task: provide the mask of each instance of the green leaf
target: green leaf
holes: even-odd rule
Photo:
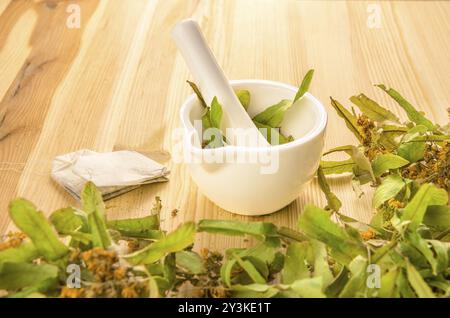
[[[194,274],[198,274],[205,273],[206,269],[204,266],[202,258],[196,253],[191,251],[180,251],[175,254],[177,267],[178,266],[190,273]]]
[[[408,228],[413,231],[422,223],[424,216],[428,206],[435,205],[443,205],[447,203],[448,199],[448,194],[444,189],[440,189],[435,186],[431,184],[423,184],[418,191],[404,209],[402,210],[401,221],[410,221]]]
[[[73,208],[63,208],[54,212],[50,215],[49,219],[55,228],[60,234],[69,235],[73,232],[76,232],[84,228],[85,230],[87,227],[87,225],[85,217],[81,216],[77,210]]]
[[[284,144],[292,141],[295,139],[291,136],[286,137],[280,132],[279,128],[274,128],[268,125],[262,124],[254,120],[252,121],[255,125],[261,132],[268,142],[272,145]]]
[[[233,269],[234,269],[237,262],[237,260],[235,259],[228,259],[222,264],[220,274],[222,282],[228,287],[231,287],[232,283],[231,282],[231,276]]]
[[[349,272],[347,268],[348,267],[343,267],[339,273],[330,284],[326,287],[325,292],[329,298],[336,298],[341,292],[347,283],[349,279]]]
[[[372,120],[376,122],[381,122],[388,121],[399,122],[399,118],[391,112],[383,107],[382,107],[376,102],[369,98],[363,94],[358,94],[360,95],[350,97],[350,101],[353,103],[360,109],[362,113]]]
[[[288,108],[292,105],[292,101],[285,99],[278,103],[267,108],[262,112],[253,117],[253,121],[255,121],[261,124],[269,126],[273,128],[279,128],[284,118],[285,113]]]
[[[436,261],[436,273],[443,273],[447,270],[449,266],[450,248],[450,243],[448,242],[444,242],[436,240],[427,240],[427,243],[431,245],[431,246],[434,251],[434,253]]]
[[[352,159],[346,159],[348,160],[338,161],[321,161],[320,164],[325,175],[332,174],[340,174],[350,172],[352,172],[356,164],[355,163]]]
[[[22,244],[16,247],[11,247],[0,251],[0,264],[5,262],[16,263],[25,262],[29,262],[39,257],[40,255],[39,251],[36,248],[32,242],[23,242]]]
[[[360,141],[364,140],[363,139],[363,133],[361,129],[357,124],[357,118],[353,115],[343,106],[336,100],[335,100],[331,97],[330,96],[331,101],[331,105],[335,108],[336,111],[339,116],[344,119],[347,126],[350,130],[357,138]]]
[[[427,284],[423,279],[420,274],[415,268],[415,267],[408,262],[406,264],[406,268],[408,280],[418,297],[423,298],[435,298],[435,296],[430,288]]]
[[[376,156],[373,162],[372,163],[372,168],[375,176],[379,176],[381,175],[388,170],[395,169],[402,167],[408,164],[410,162],[409,161],[399,156],[397,156],[393,154],[382,154],[377,156]]]
[[[37,211],[34,205],[30,202],[24,199],[14,199],[9,206],[10,215],[16,226],[28,236],[38,251],[40,255],[44,256],[47,259],[53,261],[62,257],[68,253],[68,249],[58,238],[56,233],[42,213]]]
[[[15,290],[34,285],[49,279],[56,279],[58,275],[58,269],[55,265],[45,264],[36,265],[38,264],[20,263],[11,263],[7,262],[0,264],[0,289]]]
[[[244,108],[247,111],[250,104],[250,97],[251,99],[250,92],[247,90],[238,90],[236,93],[237,96],[241,104]]]
[[[378,292],[378,297],[385,298],[391,298],[395,297],[398,293],[397,286],[396,287],[397,278],[399,274],[399,270],[396,268],[394,268],[389,270],[389,271],[382,275],[381,279],[380,288]]]
[[[273,223],[259,222],[249,222],[230,220],[201,220],[198,224],[198,231],[203,232],[216,233],[230,235],[244,235],[246,234],[255,236],[261,238],[278,236],[276,227]]]
[[[234,255],[235,260],[236,259],[237,263],[248,275],[253,282],[259,284],[265,284],[266,280],[252,263],[251,261],[241,259],[238,255]]]
[[[98,247],[106,249],[111,245],[111,239],[107,231],[105,215],[105,208],[101,193],[100,193],[96,187],[92,182],[88,182],[84,187],[81,194],[81,200],[84,211],[87,215],[89,230],[92,235],[92,242],[94,247]]]
[[[365,286],[367,277],[366,273],[367,267],[367,260],[361,256],[357,256],[349,265],[349,269],[351,273],[351,276],[347,283],[344,287],[339,295],[340,298],[345,298],[362,297],[364,294]]]
[[[411,288],[405,273],[401,272],[400,272],[397,278],[397,282],[396,283],[399,290],[400,294],[403,298],[417,298],[417,297],[412,288]]]
[[[403,178],[398,175],[390,175],[385,178],[382,182],[376,189],[373,198],[372,203],[373,207],[377,208],[381,206],[385,202],[390,199],[393,198],[406,186],[407,182]]]
[[[292,104],[293,104],[298,100],[303,97],[303,96],[308,90],[314,73],[314,69],[310,69],[306,74],[303,79],[301,84],[296,94]]]
[[[418,125],[408,130],[406,134],[402,137],[401,142],[397,150],[397,154],[411,162],[416,162],[423,159],[424,154],[426,145],[425,142],[413,142],[415,143],[410,142],[420,137],[428,131],[427,127],[422,125]]]
[[[322,292],[323,286],[322,281],[322,277],[316,277],[312,278],[307,278],[296,281],[291,285],[291,289],[297,293],[299,297],[308,298],[326,298],[325,294]]]
[[[415,109],[415,107],[410,104],[404,97],[400,95],[400,93],[390,87],[388,90],[384,84],[375,85],[380,88],[384,91],[397,102],[399,106],[403,108],[407,114],[407,115],[410,120],[418,125],[422,125],[426,126],[430,130],[435,130],[436,126],[429,120],[420,112]]]
[[[364,175],[360,173],[362,172],[366,172],[368,181],[373,180],[371,181],[376,181],[372,166],[369,160],[365,155],[361,149],[357,147],[353,147],[353,148],[350,154],[352,158],[356,165],[359,170],[359,174]],[[360,183],[362,184],[366,182],[362,182],[362,178],[360,178]],[[354,168],[354,173],[356,177],[360,177],[355,173],[355,169]]]
[[[397,150],[397,154],[401,157],[409,161],[410,162],[416,162],[422,160],[424,156],[426,146],[426,142],[422,142],[418,143],[401,143]]]
[[[196,95],[202,106],[202,107],[207,108],[207,105],[197,85],[194,83],[190,81],[187,81],[188,85],[189,84]]]
[[[333,148],[329,150],[324,153],[323,152],[323,156],[329,155],[329,154],[337,152],[342,152],[351,153],[354,147],[353,145],[343,145],[345,146],[340,146]]]
[[[349,264],[357,255],[365,255],[367,252],[362,243],[362,242],[349,235],[345,230],[330,220],[330,213],[321,209],[311,205],[307,205],[304,211],[299,218],[299,228],[309,237],[325,243],[331,250],[332,255],[340,262],[344,264]]]
[[[108,227],[115,230],[120,232],[123,236],[141,238],[154,239],[158,239],[162,238],[163,234],[159,229],[160,225],[159,214],[155,214],[140,218],[127,219],[115,220],[111,220],[107,222]]]
[[[431,267],[434,275],[437,275],[437,262],[426,240],[425,240],[416,232],[414,232],[408,231],[405,235],[406,238],[412,246],[413,246],[424,256]]]
[[[314,267],[313,276],[317,277],[321,277],[322,281],[323,288],[325,288],[331,284],[334,278],[332,273],[329,267],[326,246],[325,244],[318,241],[312,240],[311,243],[314,255]]]
[[[195,223],[191,222],[187,222],[178,227],[175,231],[172,232],[162,239],[151,244],[142,249],[130,254],[123,256],[127,261],[134,265],[141,264],[150,264],[160,259],[166,254],[180,251],[188,247],[193,243],[195,234]]]
[[[446,205],[430,205],[427,209],[423,221],[424,224],[435,227],[446,229],[450,228],[450,206]]]
[[[341,208],[342,204],[338,197],[332,192],[327,182],[321,166],[320,165],[317,171],[318,182],[320,187],[322,191],[325,195],[327,200],[327,207],[332,210],[337,212]]]
[[[307,252],[310,247],[309,242],[303,242],[299,243],[294,241],[293,243],[289,244],[287,249],[284,266],[281,273],[282,277],[282,284],[290,284],[297,280],[310,277],[310,273],[306,263]]]
[[[222,116],[223,113],[221,104],[218,102],[217,97],[214,97],[211,104],[210,111],[210,118],[211,126],[215,128],[220,129]]]

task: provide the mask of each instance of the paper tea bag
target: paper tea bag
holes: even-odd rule
[[[81,191],[86,182],[91,181],[98,187],[103,196],[104,200],[107,200],[134,189],[143,184],[158,182],[168,181],[167,176],[169,172],[166,167],[135,151],[120,151],[100,153],[89,150],[81,150],[74,152],[59,156],[54,159],[52,165],[52,178],[61,185],[72,195],[79,200]]]

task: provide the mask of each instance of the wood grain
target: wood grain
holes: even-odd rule
[[[376,99],[404,119],[399,107],[372,85],[376,83],[384,83],[399,90],[414,104],[431,118],[440,123],[448,122],[446,109],[450,104],[449,80],[450,66],[450,3],[445,1],[404,2],[249,0],[207,1],[173,0],[141,0],[119,1],[110,0],[56,1],[0,0],[0,234],[12,228],[7,211],[8,202],[15,196],[23,196],[33,201],[47,214],[58,207],[78,204],[49,178],[51,160],[57,155],[84,148],[102,151],[133,149],[146,153],[166,163],[171,170],[170,182],[164,184],[148,185],[108,202],[108,216],[112,218],[143,216],[148,212],[156,195],[161,196],[164,206],[162,213],[163,227],[170,230],[183,221],[210,218],[263,220],[294,227],[305,203],[324,204],[324,200],[314,179],[299,195],[298,199],[281,211],[265,217],[249,218],[232,215],[214,205],[197,190],[184,166],[172,163],[169,159],[175,147],[171,138],[172,131],[180,126],[178,118],[179,106],[191,92],[185,82],[189,74],[170,37],[170,29],[179,20],[192,17],[199,21],[213,50],[228,76],[233,79],[254,78],[274,80],[297,85],[310,67],[316,70],[311,90],[327,107],[330,118],[325,148],[356,142],[329,105],[329,95],[345,103],[348,97],[362,91]],[[335,178],[329,181],[333,189],[343,202],[346,214],[367,221],[372,213],[370,206],[371,188],[364,188],[366,195],[358,199],[353,192],[348,178]],[[240,238],[198,235],[197,245],[214,249],[249,244]],[[76,3],[81,7],[81,29],[71,29],[66,26],[67,6]],[[381,24],[379,28],[369,28],[368,21],[368,4],[377,4],[381,10]],[[175,208],[181,210],[177,217],[171,217],[171,211]]]

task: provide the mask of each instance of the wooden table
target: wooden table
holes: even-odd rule
[[[170,29],[179,20],[192,16],[199,21],[217,57],[230,79],[252,78],[275,80],[298,85],[307,70],[312,67],[316,71],[311,90],[327,107],[329,118],[326,148],[356,142],[329,105],[329,95],[348,105],[347,97],[362,91],[403,116],[398,106],[372,84],[384,83],[397,89],[431,118],[443,124],[448,121],[446,109],[450,104],[449,80],[450,68],[450,2],[442,1],[387,2],[331,1],[246,0],[208,1],[164,0],[56,1],[0,0],[0,234],[12,228],[7,211],[8,202],[15,196],[22,196],[31,200],[47,214],[59,207],[78,204],[67,193],[52,181],[49,175],[52,159],[57,155],[85,148],[101,151],[128,149],[140,151],[168,165],[171,171],[170,182],[145,186],[108,202],[109,218],[145,216],[157,195],[161,196],[164,206],[162,211],[163,227],[170,230],[185,220],[198,220],[203,218],[246,219],[221,210],[202,195],[190,179],[186,166],[171,163],[170,157],[173,147],[170,133],[179,126],[179,106],[191,92],[185,81],[190,75],[170,36]],[[311,203],[324,206],[324,199],[314,179],[291,205],[269,216],[247,219],[271,221],[283,225],[294,226],[304,204]],[[344,203],[344,213],[367,221],[372,213],[370,206],[371,190],[366,188],[366,195],[359,200],[353,192],[348,178],[333,178],[329,183]],[[248,243],[239,238],[198,235],[196,244],[216,249]],[[68,4],[79,4],[81,19],[80,29],[76,27],[77,8]],[[172,218],[171,211],[175,208],[180,210],[178,216]]]

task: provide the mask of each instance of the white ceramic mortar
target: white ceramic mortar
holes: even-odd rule
[[[324,138],[327,121],[327,114],[323,105],[312,94],[306,93],[297,103],[287,110],[281,128],[282,134],[291,135],[296,139],[290,143],[268,147],[249,147],[229,146],[213,149],[202,149],[198,139],[198,131],[194,126],[194,120],[200,120],[203,110],[195,95],[191,95],[183,104],[180,111],[181,121],[184,128],[185,136],[183,143],[185,153],[189,158],[187,163],[189,167],[192,178],[203,194],[220,207],[231,212],[244,215],[262,215],[274,212],[284,207],[297,198],[301,189],[308,181],[312,179],[319,164],[324,142]],[[297,91],[297,87],[278,82],[261,80],[238,80],[229,82],[235,90],[246,89],[251,92],[251,101],[248,111],[251,117],[283,99],[293,99]],[[207,162],[211,158],[226,158],[219,162]],[[237,162],[236,158],[240,158],[242,162]]]

